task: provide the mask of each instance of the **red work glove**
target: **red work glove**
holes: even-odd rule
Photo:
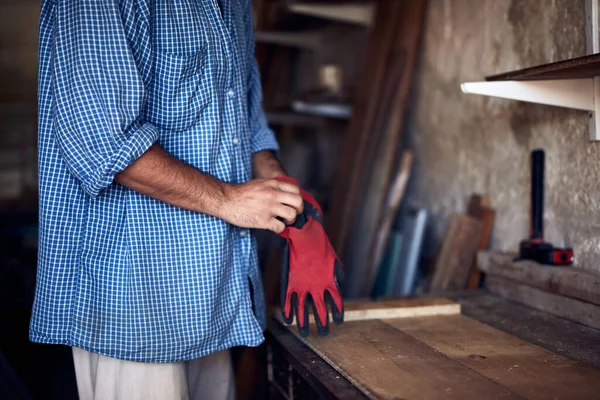
[[[323,336],[328,334],[329,326],[329,318],[326,300],[330,305],[333,321],[337,324],[343,323],[343,302],[338,283],[342,273],[342,265],[327,237],[322,224],[322,210],[318,203],[308,192],[301,190],[304,201],[304,212],[298,216],[295,223],[288,227],[279,235],[286,240],[283,251],[281,265],[281,300],[283,320],[290,325],[293,321],[294,312],[299,331],[302,336],[307,336],[309,331],[308,310],[309,304],[312,303],[318,334]],[[275,179],[298,185],[298,181],[290,177],[279,177]]]

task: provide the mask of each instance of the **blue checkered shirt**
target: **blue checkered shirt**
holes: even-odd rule
[[[113,182],[114,177],[156,142],[172,155],[225,182],[241,183],[251,179],[251,154],[266,149],[278,150],[276,140],[267,126],[261,106],[261,89],[255,54],[250,0],[223,0],[222,14],[216,0],[175,1],[169,0],[44,0],[41,8],[39,54],[39,161],[40,231],[37,285],[29,338],[35,342],[64,344],[120,359],[148,362],[177,362],[240,345],[255,346],[263,341],[265,310],[254,233],[208,215],[187,211],[148,197]]]

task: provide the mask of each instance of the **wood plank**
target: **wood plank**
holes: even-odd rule
[[[431,290],[452,290],[465,288],[468,280],[470,268],[475,258],[481,239],[482,227],[482,223],[476,219],[464,214],[455,214],[451,221],[450,226],[443,243],[442,248],[437,258],[434,274],[431,286]]]
[[[344,305],[344,321],[354,321],[374,319],[397,318],[406,318],[420,316],[447,315],[452,314],[460,314],[460,305],[454,301],[443,298],[406,298],[392,300],[368,302],[354,301],[346,301]]]
[[[600,392],[600,371],[579,365],[574,361],[556,354],[468,317],[460,315],[447,316],[385,320],[389,324],[495,382],[528,399],[535,400],[556,399],[597,399]]]
[[[506,278],[553,293],[556,293],[600,305],[600,273],[575,267],[549,267],[527,260],[515,261],[516,254],[503,253],[491,251],[487,252],[480,252],[477,257],[478,268],[485,273]]]
[[[345,310],[375,310],[382,309],[405,308],[414,308],[436,306],[457,305],[457,301],[442,297],[402,297],[400,298],[387,298],[384,300],[373,301],[347,300],[345,303]],[[460,313],[460,308],[457,312]]]
[[[344,306],[344,322],[378,319],[395,318],[407,318],[423,316],[448,315],[455,315],[461,312],[460,306],[457,302],[444,298],[402,298],[380,301],[345,301]],[[281,308],[274,308],[273,314],[277,320],[281,321]],[[309,308],[309,320],[314,324],[314,316],[311,308]]]
[[[488,248],[493,226],[496,211],[491,208],[491,201],[489,196],[485,196],[474,194],[470,199],[467,210],[468,215],[477,219],[482,223],[482,232],[478,249],[480,250],[485,250]],[[477,262],[475,258],[471,267],[469,280],[468,283],[468,289],[477,289],[480,285],[482,273],[477,267]]]
[[[522,397],[499,385],[417,340],[380,320],[363,321],[347,323],[326,337],[318,337],[314,325],[308,338],[298,338],[371,398],[391,400],[406,399],[416,400],[425,399],[459,399],[463,400],[476,399],[514,399]],[[290,329],[291,333],[297,334],[295,329]]]
[[[500,296],[561,317],[593,327],[600,330],[600,307],[593,304],[555,294],[550,293],[503,278],[492,275],[486,276],[486,286],[489,291]]]
[[[491,201],[489,196],[477,194],[473,194],[470,198],[467,208],[467,214],[475,218],[480,219],[484,217],[485,213],[485,209],[491,207]]]
[[[566,60],[503,73],[486,77],[486,81],[518,80],[571,79],[593,78],[592,77],[600,76],[600,54],[590,55]]]

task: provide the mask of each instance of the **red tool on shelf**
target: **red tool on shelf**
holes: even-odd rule
[[[530,238],[520,242],[519,259],[526,259],[535,261],[541,264],[559,266],[573,265],[574,260],[573,250],[570,248],[556,248],[550,243],[544,242],[543,237],[543,219],[544,197],[544,171],[545,155],[544,151],[540,149],[532,150],[531,157],[531,200],[530,223]]]

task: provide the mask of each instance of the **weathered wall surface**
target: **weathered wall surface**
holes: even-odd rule
[[[547,240],[558,246],[573,245],[579,265],[586,268],[600,271],[600,144],[588,141],[588,115],[584,112],[460,93],[460,82],[482,80],[483,76],[584,55],[586,50],[585,0],[430,0],[421,56],[409,111],[408,142],[415,152],[417,165],[409,189],[409,200],[431,211],[430,232],[425,251],[430,255],[436,254],[453,212],[464,212],[469,197],[473,192],[488,193],[497,212],[491,247],[495,249],[516,251],[519,241],[528,235],[529,195],[529,152],[536,147],[546,150],[545,232]]]

